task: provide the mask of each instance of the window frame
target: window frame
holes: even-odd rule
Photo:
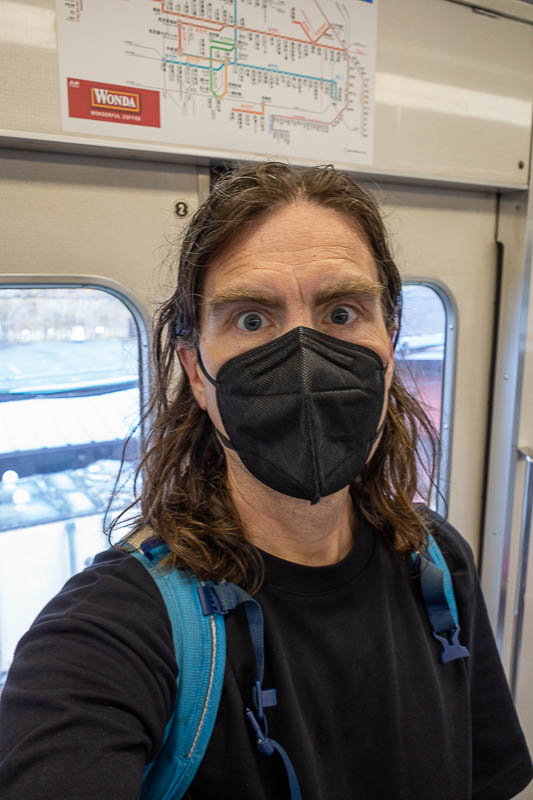
[[[150,356],[152,336],[152,321],[147,309],[134,292],[122,284],[108,277],[80,274],[22,274],[2,273],[0,277],[0,291],[5,289],[90,289],[102,291],[114,297],[125,306],[132,316],[137,334],[138,376],[140,433],[141,441],[145,440],[147,425],[143,418],[143,413],[148,401],[152,368]],[[68,559],[66,572],[72,576],[76,571],[72,538],[68,536]],[[4,685],[0,676],[0,694]]]
[[[441,400],[441,420],[440,424],[441,458],[438,471],[437,486],[436,511],[446,518],[449,500],[452,452],[455,390],[457,366],[458,320],[457,304],[452,293],[447,285],[438,279],[412,275],[404,275],[402,279],[402,293],[405,286],[422,286],[433,290],[437,295],[443,304],[445,319],[444,353],[442,377]]]

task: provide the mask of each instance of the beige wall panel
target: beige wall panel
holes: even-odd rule
[[[449,190],[420,189],[407,187],[386,187],[376,193],[384,208],[398,261],[403,277],[433,279],[445,287],[457,306],[458,311],[456,386],[452,423],[452,450],[449,519],[471,543],[476,557],[479,541],[483,470],[484,465],[496,259],[495,235],[496,215],[496,196],[489,193],[461,193]]]
[[[0,273],[89,275],[111,278],[129,288],[151,312],[168,284],[167,268],[159,268],[171,249],[169,244],[179,233],[182,224],[174,212],[175,201],[182,200],[188,204],[189,213],[197,208],[198,180],[196,169],[172,164],[152,164],[105,159],[4,151],[0,156]]]
[[[440,0],[380,0],[376,95],[376,139],[375,164],[380,171],[423,176],[429,174],[450,179],[456,178],[474,182],[480,178],[488,184],[498,185],[506,182],[527,185],[533,94],[533,26],[508,19],[496,19],[473,12],[471,8]]]

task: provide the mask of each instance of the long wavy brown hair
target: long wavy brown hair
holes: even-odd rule
[[[387,331],[397,340],[401,319],[401,278],[392,256],[385,227],[375,200],[352,179],[330,166],[302,170],[276,161],[228,172],[217,181],[205,202],[199,207],[187,227],[181,248],[175,293],[160,307],[155,318],[153,355],[155,374],[150,403],[144,415],[148,430],[134,485],[143,484],[133,504],[111,524],[111,532],[129,510],[137,508],[129,533],[121,540],[121,547],[145,534],[145,529],[164,540],[171,551],[166,565],[193,571],[200,579],[233,581],[253,592],[259,589],[262,579],[262,558],[248,538],[227,488],[225,456],[208,415],[197,405],[185,375],[181,371],[177,351],[178,345],[195,348],[199,342],[200,306],[205,276],[214,257],[252,220],[279,206],[303,200],[334,210],[343,215],[364,236],[372,252],[384,290],[382,302]],[[427,520],[421,507],[412,503],[416,493],[428,501],[438,461],[438,438],[428,415],[403,385],[395,369],[381,441],[374,455],[351,489],[360,512],[376,526],[394,549],[404,555],[423,549],[427,538]],[[422,439],[427,454],[425,474],[421,482],[417,450]]]

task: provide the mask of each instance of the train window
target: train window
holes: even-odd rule
[[[403,288],[403,308],[401,332],[395,351],[395,360],[405,385],[419,399],[440,435],[442,451],[440,467],[431,496],[431,506],[443,512],[447,496],[449,453],[449,438],[454,359],[451,355],[453,348],[452,337],[456,327],[454,310],[447,294],[439,287],[426,283],[405,281]],[[427,462],[426,444],[422,438],[419,454],[423,483],[425,479],[424,466]]]
[[[125,438],[139,422],[141,375],[139,336],[144,336],[140,314],[134,314],[119,297],[103,289],[83,287],[22,287],[0,289],[0,688],[11,661],[15,645],[42,606],[58,591],[71,574],[82,569],[95,553],[107,546],[102,523],[117,475]],[[127,469],[112,510],[118,512],[131,501],[131,470]],[[138,439],[134,435],[125,453],[126,463],[132,467],[137,459]]]

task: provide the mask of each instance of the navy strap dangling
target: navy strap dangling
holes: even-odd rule
[[[246,613],[256,664],[256,679],[253,689],[253,702],[256,714],[249,708],[245,708],[245,714],[256,738],[257,747],[263,754],[270,755],[277,751],[282,759],[286,770],[290,792],[290,800],[301,800],[301,792],[295,771],[288,755],[281,745],[268,736],[268,727],[264,709],[277,705],[276,689],[263,689],[262,685],[264,677],[264,625],[262,609],[258,602],[237,585],[223,581],[219,584],[210,584],[197,588],[204,615],[217,614],[224,615],[238,606],[243,605]]]
[[[443,664],[461,658],[468,658],[470,654],[467,648],[460,644],[459,640],[460,628],[453,591],[448,573],[431,560],[422,555],[417,555],[415,562],[419,568],[422,594],[432,629],[433,635],[442,645],[442,651],[439,658]],[[430,551],[431,558],[436,558],[435,554]],[[447,576],[449,580],[447,584]]]

